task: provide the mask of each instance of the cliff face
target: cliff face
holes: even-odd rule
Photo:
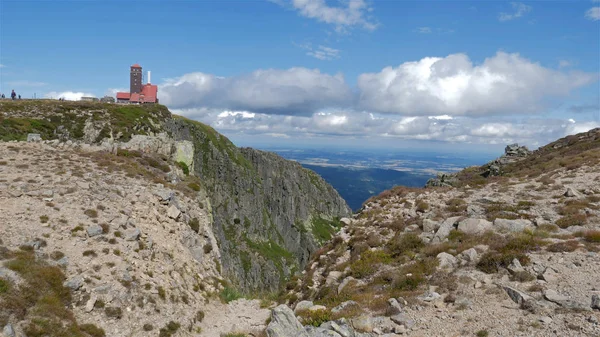
[[[229,140],[203,124],[181,118],[174,118],[167,121],[165,128],[172,136],[175,141],[191,141],[194,145],[193,170],[202,180],[210,198],[215,232],[220,244],[224,274],[237,285],[247,290],[275,290],[284,279],[306,264],[312,252],[316,250],[321,242],[330,238],[341,216],[346,216],[351,213],[345,202],[333,188],[313,172],[302,168],[300,164],[286,160],[274,154],[248,148],[238,149]]]
[[[274,154],[247,148],[239,149],[225,137],[206,125],[177,116],[172,116],[165,106],[129,106],[95,103],[40,101],[25,102],[0,102],[0,140],[25,140],[28,133],[40,133],[42,139],[58,139],[85,146],[92,144],[100,145],[113,152],[120,148],[159,154],[170,158],[200,178],[198,202],[212,217],[213,230],[217,239],[221,256],[222,274],[236,286],[247,291],[274,291],[290,275],[304,267],[312,253],[340,227],[339,218],[349,215],[351,211],[344,201],[334,189],[315,173]],[[178,183],[175,176],[172,182]]]

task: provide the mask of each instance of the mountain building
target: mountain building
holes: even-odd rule
[[[149,104],[158,103],[157,93],[158,89],[157,85],[152,85],[150,81],[151,79],[151,74],[148,70],[147,83],[142,85],[143,79],[143,75],[142,68],[139,64],[135,64],[130,67],[130,92],[117,92],[116,97],[117,103],[142,104]]]

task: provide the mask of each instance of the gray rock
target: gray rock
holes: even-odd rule
[[[358,306],[358,303],[354,301],[350,300],[348,301],[342,302],[342,303],[335,307],[331,309],[332,314],[336,314],[352,306]]]
[[[320,327],[316,327],[308,326],[305,329],[304,333],[309,337],[341,337],[341,335],[336,332],[335,331]],[[292,336],[296,337],[301,335],[285,335],[288,336]]]
[[[521,306],[526,302],[534,300],[534,298],[527,294],[515,288],[513,288],[509,286],[503,286],[503,288],[509,296],[513,301]]]
[[[440,227],[440,223],[436,221],[429,219],[424,219],[423,222],[423,231],[426,232],[433,232],[439,229]]]
[[[543,280],[549,283],[556,283],[558,279],[558,273],[557,273],[553,270],[549,268],[548,268],[542,273],[541,277]]]
[[[307,333],[302,325],[288,306],[284,305],[280,305],[272,310],[271,317],[271,321],[267,327],[266,332],[268,337],[288,337],[292,336],[297,337],[307,337],[312,336]]]
[[[466,264],[474,264],[478,262],[479,258],[479,254],[478,254],[476,249],[475,248],[471,248],[464,251],[460,254],[459,255],[459,259],[463,260]]]
[[[455,227],[456,222],[461,218],[459,217],[452,217],[443,221],[432,240],[433,243],[442,242],[446,239],[450,232],[450,231],[454,229]]]
[[[338,287],[338,294],[341,293],[344,288],[347,284],[353,280],[355,280],[352,276],[348,276],[342,281]]]
[[[329,286],[337,282],[338,280],[343,274],[341,271],[330,271],[326,279],[326,281],[325,285],[328,286]]]
[[[398,300],[394,298],[391,298],[387,301],[389,305],[386,311],[386,316],[393,316],[398,314],[402,312],[402,306],[398,301]]]
[[[459,222],[457,230],[466,234],[471,234],[475,235],[477,234],[481,234],[488,230],[492,229],[493,226],[492,223],[484,219],[475,219],[469,218],[463,220]]]
[[[322,329],[329,330],[333,331],[338,334],[342,337],[355,337],[355,333],[345,318],[343,318],[336,321],[331,321],[324,323],[319,327]]]
[[[65,257],[62,258],[57,261],[57,264],[64,267],[68,266],[69,262],[69,258],[65,256]]]
[[[507,268],[511,273],[523,272],[524,270],[519,260],[515,258]]]
[[[27,136],[27,142],[38,142],[42,140],[40,134],[33,133],[29,133]]]
[[[391,320],[395,323],[399,325],[402,325],[409,329],[410,329],[415,325],[415,321],[405,314],[401,313],[390,317]]]
[[[550,324],[552,322],[552,318],[551,318],[547,316],[543,316],[539,318],[539,321],[545,324]]]
[[[297,314],[298,312],[307,310],[313,306],[315,304],[311,301],[301,301],[297,303],[295,309],[294,308],[294,313]]]
[[[93,291],[100,294],[106,294],[112,289],[112,285],[110,284],[103,284],[105,285],[101,285],[94,288]]]
[[[154,195],[158,197],[159,201],[164,204],[168,204],[174,196],[174,192],[170,190],[164,189],[161,188],[154,191]]]
[[[573,190],[573,189],[569,187],[569,189],[568,187],[564,194],[565,197],[575,197],[579,194],[577,193]]]
[[[321,305],[314,305],[312,306],[308,309],[308,310],[312,312],[317,311],[326,310],[327,308],[325,306]]]
[[[6,325],[5,325],[3,329],[3,334],[7,337],[15,337],[16,335],[14,330],[11,324],[10,323]]]
[[[172,205],[168,208],[167,212],[167,216],[172,219],[176,219],[175,220],[181,215],[181,211],[174,205]]]
[[[103,234],[103,230],[101,226],[97,225],[92,225],[87,228],[87,233],[89,237],[92,237],[97,236]]]
[[[569,300],[569,297],[560,294],[556,291],[552,289],[545,289],[543,293],[545,299],[552,302],[556,303],[560,305],[562,303],[560,302],[565,302]]]
[[[139,239],[141,235],[141,233],[139,229],[137,228],[130,228],[126,230],[125,229],[124,238],[127,241],[135,241]]]
[[[459,298],[454,302],[456,306],[465,308],[472,309],[473,304],[472,301],[465,297],[460,297],[462,298]]]
[[[440,269],[447,269],[451,270],[455,268],[458,264],[458,260],[453,256],[452,255],[445,252],[444,252],[437,254],[437,258],[439,262],[438,267]]]
[[[426,293],[422,295],[417,297],[419,299],[426,302],[431,302],[441,297],[441,296],[439,293],[435,292],[426,292]]]
[[[596,294],[593,294],[591,300],[591,308],[594,309],[600,310],[600,296]]]
[[[364,315],[354,318],[351,320],[353,328],[361,332],[372,332],[374,327],[373,323],[373,319],[369,316]]]
[[[528,228],[533,228],[533,224],[530,220],[522,219],[495,219],[493,223],[495,229],[506,232],[521,232]]]
[[[85,309],[84,309],[86,313],[88,313],[92,311],[97,300],[97,296],[96,294],[92,294],[89,300],[86,302]]]
[[[597,317],[593,315],[590,315],[587,319],[587,321],[593,324],[598,324],[599,322]]]
[[[75,291],[82,287],[84,283],[84,280],[82,276],[74,276],[63,283],[64,286],[74,291]]]

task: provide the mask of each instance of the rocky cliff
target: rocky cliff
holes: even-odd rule
[[[312,253],[340,227],[339,218],[350,214],[350,209],[336,191],[316,174],[274,154],[235,146],[225,137],[204,124],[173,115],[162,105],[130,106],[96,103],[41,101],[0,102],[0,140],[26,140],[28,133],[39,133],[42,140],[56,140],[83,148],[95,145],[117,154],[118,149],[137,150],[164,156],[177,162],[182,170],[200,178],[197,188],[199,205],[208,211],[218,243],[222,273],[231,283],[245,291],[274,291],[295,271],[303,268]],[[178,177],[173,175],[168,178],[174,184],[182,183]]]

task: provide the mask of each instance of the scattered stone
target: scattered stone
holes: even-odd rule
[[[459,222],[457,229],[461,232],[468,234],[476,235],[477,234],[481,234],[488,230],[492,229],[493,226],[491,222],[484,219],[478,219],[468,218]]]
[[[312,306],[308,309],[308,310],[312,312],[317,311],[324,310],[328,309],[325,306],[321,305],[314,305]]]
[[[311,301],[301,301],[297,303],[295,309],[294,308],[294,313],[297,314],[298,312],[307,310],[313,306],[315,304]]]
[[[454,230],[456,222],[462,217],[452,217],[443,221],[432,240],[433,243],[440,242],[444,241],[447,237],[453,228]]]
[[[431,302],[441,297],[441,296],[439,293],[435,292],[428,292],[416,298],[426,302]]]
[[[390,317],[391,320],[395,323],[399,325],[402,325],[407,328],[410,329],[415,325],[415,321],[410,318],[405,314],[401,313]]]
[[[88,236],[91,237],[97,236],[103,234],[103,229],[101,226],[97,225],[92,225],[87,228],[87,230]]]
[[[42,140],[40,134],[33,133],[29,133],[27,136],[27,142],[38,142]]]
[[[10,323],[6,325],[5,325],[3,329],[3,334],[7,337],[15,337],[16,335],[14,330],[11,324]]]
[[[180,216],[181,212],[175,205],[171,205],[168,209],[167,212],[167,216],[172,219],[176,219],[175,220]]]
[[[522,219],[504,219],[496,218],[493,223],[495,229],[506,232],[521,232],[528,228],[533,228],[533,224],[530,220]]]
[[[124,238],[127,241],[135,241],[139,239],[141,235],[141,233],[139,229],[137,228],[130,228],[126,230],[125,229]]]
[[[341,271],[330,271],[326,279],[326,286],[329,286],[337,282],[338,280],[343,274]]]
[[[93,294],[92,294],[90,298],[86,303],[85,308],[85,312],[88,313],[92,311],[97,300],[97,295]]]
[[[343,302],[342,303],[335,307],[331,309],[332,314],[336,314],[352,306],[358,306],[358,303],[352,300],[347,301]]]
[[[426,232],[433,232],[439,229],[440,227],[440,223],[436,221],[429,219],[424,219],[423,222],[423,231]]]
[[[402,306],[398,301],[398,300],[394,298],[391,298],[387,301],[389,305],[386,311],[386,316],[393,316],[401,313],[402,311]]]
[[[591,300],[591,308],[594,309],[600,310],[600,296],[596,294],[593,294]]]
[[[577,193],[570,187],[568,188],[567,189],[563,195],[566,197],[575,197],[579,194]]]
[[[81,188],[79,189],[84,189],[86,190],[90,188],[90,186],[88,182],[82,181],[77,181],[76,183],[77,187]]]
[[[543,273],[541,276],[541,278],[545,281],[549,283],[556,283],[558,279],[558,274],[553,270],[549,268],[547,268]]]
[[[521,306],[526,302],[529,301],[534,300],[534,298],[523,292],[515,288],[513,288],[508,286],[504,286],[502,287],[513,301]]]
[[[363,316],[365,315],[356,318],[354,318],[351,320],[353,328],[362,332],[372,332],[374,327],[372,318],[369,316]]]
[[[519,260],[515,258],[507,268],[510,272],[514,274],[514,273],[523,272],[524,270],[524,269],[520,263],[520,261]]]
[[[64,286],[74,291],[75,291],[82,287],[84,283],[84,280],[82,276],[77,276],[73,277],[64,282]]]
[[[169,190],[163,189],[159,189],[154,191],[154,194],[158,197],[159,201],[163,204],[168,204],[174,196],[174,192]]]
[[[552,318],[551,318],[547,316],[543,316],[539,318],[539,321],[545,324],[550,324],[552,322]]]
[[[273,309],[271,313],[271,321],[267,327],[266,332],[268,337],[287,337],[291,336],[302,337],[310,337],[305,331],[303,326],[295,316],[292,310],[287,306],[282,304]]]
[[[556,291],[552,289],[545,289],[543,293],[545,299],[552,302],[556,303],[560,305],[563,302],[569,301],[569,297],[560,294]]]
[[[458,260],[453,256],[452,255],[445,252],[444,252],[437,254],[437,258],[439,262],[438,267],[440,269],[447,269],[451,270],[455,268],[458,264]]]
[[[338,294],[342,292],[343,288],[350,282],[354,280],[355,280],[352,276],[348,276],[342,281],[338,287]]]
[[[597,317],[593,315],[590,315],[587,319],[587,321],[593,324],[598,324],[599,322]]]

